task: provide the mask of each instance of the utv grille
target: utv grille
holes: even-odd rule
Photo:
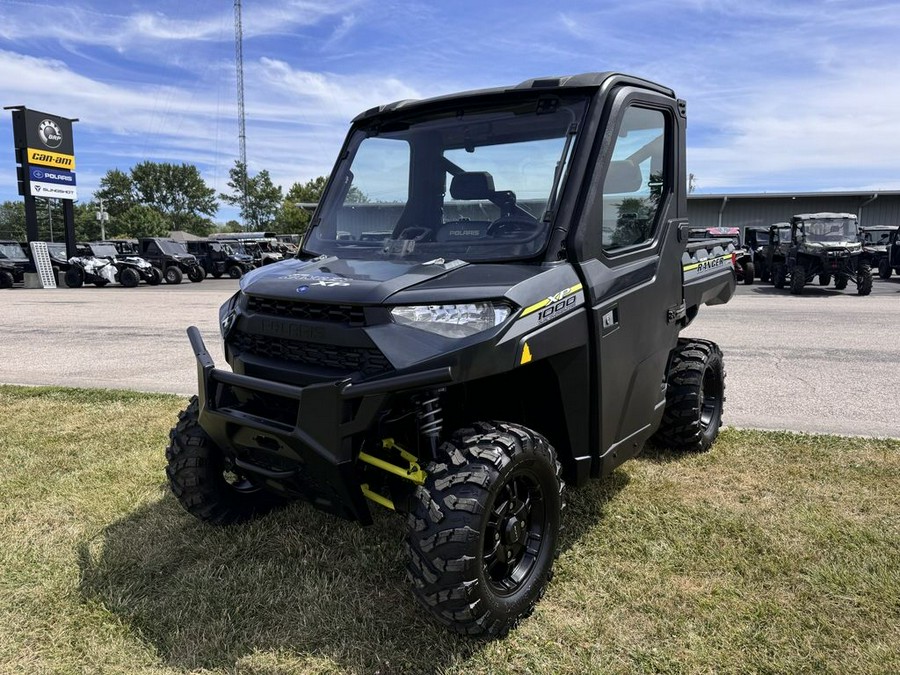
[[[325,304],[268,299],[257,296],[249,296],[247,307],[248,311],[274,316],[290,318],[338,323],[356,327],[361,327],[366,325],[363,308],[350,305]]]
[[[377,348],[348,347],[300,341],[250,334],[240,331],[234,331],[229,339],[235,349],[259,356],[282,360],[305,365],[330,368],[348,373],[359,372],[368,377],[390,372],[393,368],[388,360]]]

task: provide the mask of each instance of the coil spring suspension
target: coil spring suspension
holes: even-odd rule
[[[418,402],[418,409],[417,417],[419,424],[419,432],[429,443],[434,457],[442,431],[442,408],[440,402],[440,391],[434,391]]]

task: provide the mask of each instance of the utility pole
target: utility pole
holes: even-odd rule
[[[96,214],[96,219],[100,222],[101,230],[101,240],[106,240],[105,224],[109,219],[109,214],[105,211],[104,204],[104,198],[99,198],[100,206],[100,210]]]
[[[246,147],[243,66],[242,45],[242,33],[241,0],[234,0],[235,46],[238,111],[239,131],[239,160],[244,171],[240,177],[242,198],[242,219],[247,210],[247,204],[248,200],[247,191],[248,173]]]

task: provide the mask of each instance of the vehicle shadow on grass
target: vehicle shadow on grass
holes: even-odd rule
[[[249,524],[216,529],[196,521],[165,491],[161,498],[114,523],[78,549],[82,595],[110,611],[169,666],[185,669],[229,669],[256,664],[318,672],[339,669],[367,672],[431,673],[445,669],[485,648],[487,641],[453,635],[432,621],[412,596],[405,574],[405,519],[385,511],[375,511],[375,524],[367,529],[321,513],[301,502]],[[607,479],[570,492],[561,549],[567,550],[604,516],[604,506],[629,480],[620,470]]]

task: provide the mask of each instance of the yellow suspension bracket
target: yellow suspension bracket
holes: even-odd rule
[[[361,484],[361,489],[365,497],[382,506],[391,510],[396,510],[392,501],[381,495],[371,490],[368,484]]]
[[[384,460],[364,452],[360,452],[359,456],[359,460],[410,481],[418,485],[423,485],[428,474],[419,466],[417,457],[416,457],[395,443],[393,439],[383,439],[382,443],[382,447],[386,449],[394,449],[399,450],[400,457],[409,464],[406,468],[392,464]]]

